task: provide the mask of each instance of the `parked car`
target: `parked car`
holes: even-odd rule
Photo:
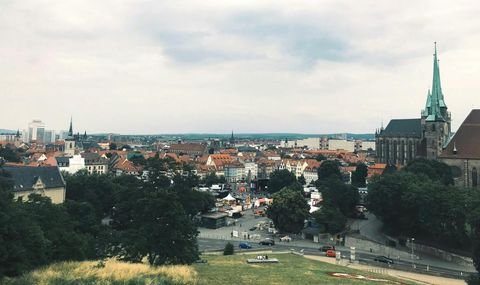
[[[271,246],[275,245],[275,244],[274,240],[268,239],[266,239],[259,242],[260,245],[266,245]]]
[[[255,231],[257,228],[257,226],[255,226],[249,229],[251,231]]]
[[[374,259],[374,261],[390,264],[394,264],[394,263],[393,259],[383,256],[376,256]]]
[[[285,236],[279,239],[282,241],[285,242],[289,242],[293,239],[292,238],[288,236]]]
[[[252,247],[250,243],[246,242],[240,242],[239,244],[239,248],[244,249],[251,249]]]
[[[319,250],[323,252],[325,252],[329,250],[335,250],[335,246],[331,245],[326,245],[319,248]]]
[[[336,251],[332,249],[330,249],[326,251],[325,255],[328,257],[336,257]]]

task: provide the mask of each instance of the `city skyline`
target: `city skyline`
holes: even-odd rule
[[[9,107],[4,109],[1,128],[23,130],[32,119],[42,119],[51,129],[66,130],[72,115],[76,129],[81,133],[159,134],[202,133],[296,133],[314,134],[335,133],[371,133],[393,118],[416,118],[424,106],[428,90],[432,85],[433,42],[437,40],[443,91],[452,116],[452,130],[455,131],[474,106],[475,95],[480,90],[475,81],[478,67],[472,63],[480,58],[476,51],[480,40],[476,30],[480,23],[476,16],[480,6],[461,1],[453,8],[444,1],[433,1],[397,6],[369,1],[356,4],[334,1],[299,1],[291,5],[270,1],[243,1],[235,4],[222,1],[205,1],[200,4],[188,1],[135,3],[127,1],[85,1],[70,3],[50,1],[8,1],[1,4],[0,36],[0,90]]]

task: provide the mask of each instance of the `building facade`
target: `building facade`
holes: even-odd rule
[[[454,177],[455,184],[459,186],[479,188],[480,180],[480,109],[475,109],[470,113],[446,146],[439,158],[442,161],[452,167],[452,173]]]

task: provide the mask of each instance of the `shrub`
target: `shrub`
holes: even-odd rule
[[[234,253],[234,247],[232,243],[228,242],[225,246],[224,250],[223,255],[233,255]]]

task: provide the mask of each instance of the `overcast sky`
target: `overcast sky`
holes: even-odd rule
[[[202,132],[220,133],[283,132],[316,133],[351,132],[360,133],[373,132],[392,118],[417,118],[425,104],[427,92],[431,87],[433,63],[433,42],[438,41],[441,79],[446,102],[452,114],[454,131],[473,107],[480,108],[480,4],[473,1],[400,1],[278,1],[228,1],[224,0],[198,1],[135,1],[107,0],[54,1],[0,0],[0,97],[1,101],[0,128],[23,129],[32,119],[42,119],[50,129],[66,129],[72,115],[76,131],[132,133],[136,134]]]

